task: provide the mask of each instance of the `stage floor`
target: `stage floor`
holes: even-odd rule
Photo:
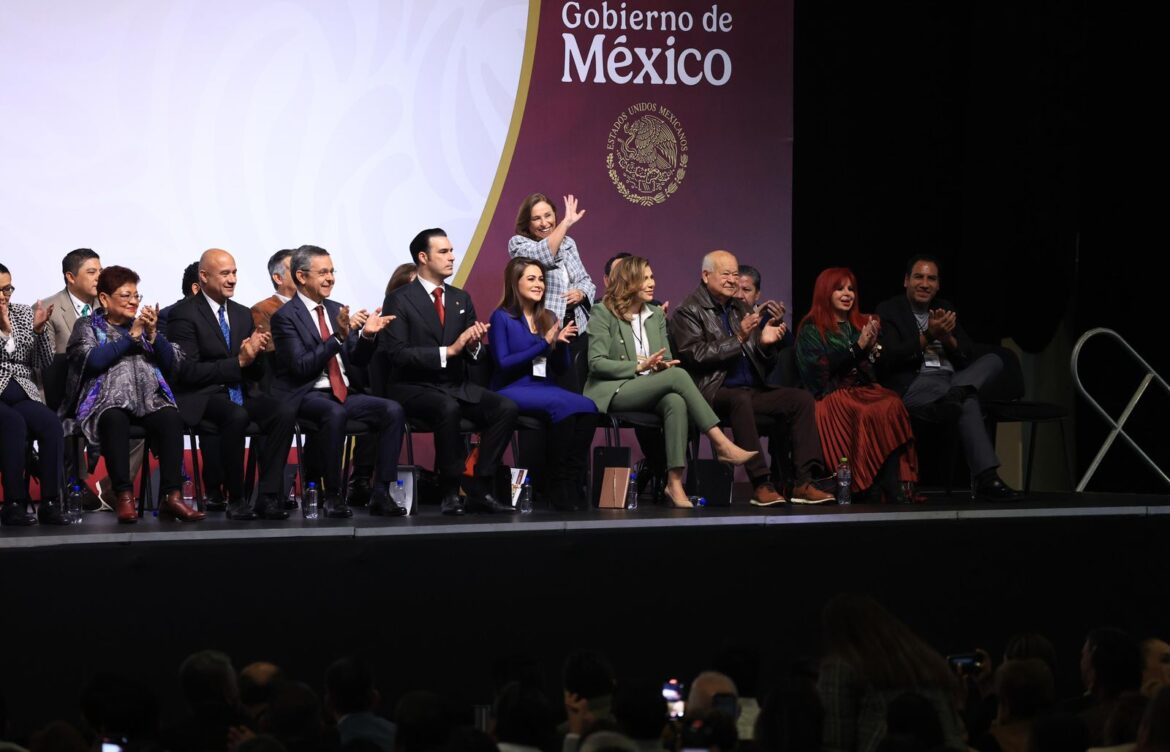
[[[932,523],[1028,519],[1148,517],[1170,515],[1170,495],[1089,493],[1075,494],[1042,493],[1017,502],[993,504],[960,500],[959,495],[949,496],[927,493],[927,503],[911,505],[780,505],[761,509],[740,501],[727,508],[684,510],[645,505],[636,510],[594,510],[590,512],[568,513],[538,509],[530,515],[488,515],[442,516],[436,506],[422,506],[417,514],[404,518],[371,517],[365,509],[356,508],[352,520],[304,520],[297,513],[285,521],[233,522],[222,513],[210,513],[206,521],[192,524],[165,522],[149,516],[132,525],[119,525],[111,512],[88,512],[81,524],[65,527],[0,528],[0,549],[116,544],[160,544],[183,541],[232,541],[266,539],[326,539],[521,534],[569,534],[597,530],[628,531],[669,528],[724,528],[757,529],[773,526]]]

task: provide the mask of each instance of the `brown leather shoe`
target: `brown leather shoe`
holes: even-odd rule
[[[165,519],[173,519],[185,522],[193,522],[203,520],[207,514],[191,508],[183,501],[180,490],[176,489],[167,493],[159,509],[159,517]]]
[[[777,491],[774,485],[770,482],[764,482],[757,486],[750,501],[751,505],[764,507],[782,503],[786,501],[785,497]]]
[[[821,490],[811,483],[806,483],[794,488],[791,500],[793,504],[820,504],[835,501],[835,496]]]
[[[119,523],[136,523],[138,520],[137,507],[132,489],[126,490],[117,492],[114,509]]]

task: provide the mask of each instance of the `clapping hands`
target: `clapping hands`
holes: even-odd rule
[[[862,329],[857,342],[858,346],[864,351],[869,351],[876,342],[880,329],[880,324],[877,317],[870,317]]]
[[[41,334],[51,315],[54,309],[53,303],[46,306],[39,299],[33,306],[33,330],[35,334]],[[5,315],[7,310],[5,305]]]
[[[666,349],[662,348],[648,357],[639,359],[636,370],[639,373],[649,370],[655,372],[667,369],[677,365],[681,362],[677,360],[664,360]]]

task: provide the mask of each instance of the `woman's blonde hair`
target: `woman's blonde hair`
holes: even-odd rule
[[[616,269],[612,270],[603,299],[604,304],[618,319],[626,320],[631,310],[639,306],[638,296],[645,284],[645,271],[649,266],[648,260],[639,256],[622,257]]]

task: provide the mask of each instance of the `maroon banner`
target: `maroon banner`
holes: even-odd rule
[[[622,250],[651,259],[661,299],[678,302],[698,284],[702,255],[723,248],[762,271],[764,295],[790,301],[792,134],[792,0],[722,0],[715,2],[533,0],[523,73],[510,136],[484,216],[455,282],[470,291],[484,319],[500,299],[508,239],[515,234],[516,213],[525,196],[538,191],[553,197],[561,213],[563,194],[575,194],[587,215],[570,230],[599,292],[605,287],[601,272],[606,259]]]

